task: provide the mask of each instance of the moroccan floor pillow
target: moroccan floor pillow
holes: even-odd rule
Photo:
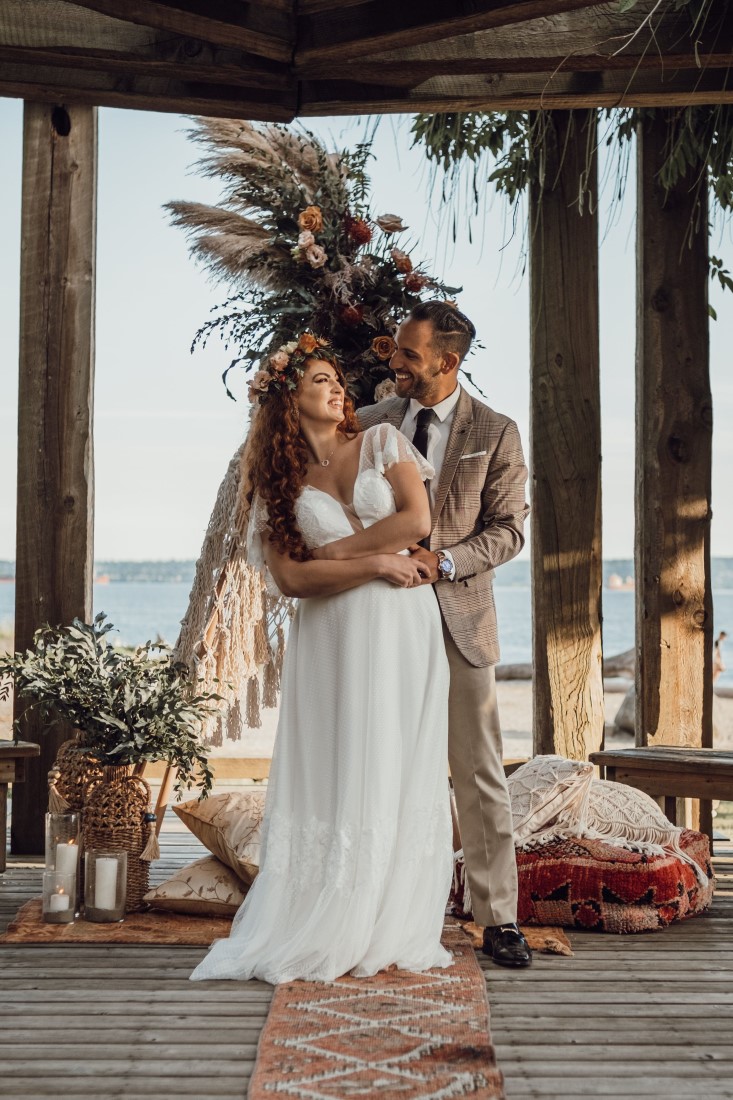
[[[557,840],[528,851],[517,850],[519,889],[518,919],[520,923],[561,926],[615,933],[628,933],[656,930],[706,910],[710,905],[715,885],[707,836],[685,829],[680,838],[680,847],[687,860],[672,852],[661,855],[647,855],[594,839],[578,838]],[[707,885],[691,866],[690,858],[707,874]]]

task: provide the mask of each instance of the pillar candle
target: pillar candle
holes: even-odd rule
[[[94,898],[95,908],[102,910],[112,910],[116,908],[118,861],[111,857],[100,857],[95,860],[95,893]]]
[[[67,894],[59,893],[54,893],[48,899],[48,911],[53,912],[61,912],[69,909],[70,903],[70,898]]]
[[[56,844],[55,869],[59,874],[75,874],[77,870],[78,845],[71,841],[66,843],[60,843]]]

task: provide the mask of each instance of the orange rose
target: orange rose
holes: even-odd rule
[[[387,360],[391,358],[397,348],[395,342],[388,334],[374,339],[371,346],[371,351],[381,360]]]
[[[391,255],[396,267],[397,271],[402,274],[408,274],[412,272],[413,266],[409,255],[400,249],[395,248],[391,250]]]
[[[318,345],[318,343],[315,337],[309,333],[303,333],[298,340],[298,350],[307,355],[314,351]]]
[[[298,218],[298,222],[299,226],[302,231],[309,231],[313,233],[317,233],[321,231],[323,227],[323,217],[320,207],[316,206],[310,206],[301,212]]]

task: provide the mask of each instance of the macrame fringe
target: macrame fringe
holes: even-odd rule
[[[61,772],[57,769],[52,769],[48,774],[48,811],[51,813],[61,813],[69,811],[70,807],[69,803],[59,791],[57,785],[57,780],[61,777]]]
[[[248,682],[247,686],[245,719],[246,725],[250,728],[261,728],[260,700],[259,679],[254,675]]]
[[[453,888],[455,893],[462,889],[462,912],[473,915],[473,910],[472,899],[468,879],[463,850],[460,849],[454,853],[453,870]]]
[[[263,679],[263,687],[262,706],[265,708],[273,708],[277,706],[278,697],[280,685],[280,673],[274,660],[271,658],[265,668]]]
[[[159,859],[161,854],[156,830],[157,818],[154,812],[150,810],[143,817],[148,829],[148,835],[146,843],[140,855],[140,859],[147,862],[151,862]]]
[[[174,658],[187,666],[198,690],[215,692],[224,697],[217,714],[209,720],[205,732],[208,743],[220,747],[225,739],[239,741],[246,728],[260,729],[260,679],[263,687],[263,705],[273,708],[277,703],[285,640],[283,624],[292,612],[292,601],[267,594],[263,575],[246,561],[246,540],[249,517],[242,471],[245,463],[246,442],[233,457],[219,489],[197,565],[188,607],[174,651]],[[274,662],[270,639],[274,641],[276,678],[268,670]]]

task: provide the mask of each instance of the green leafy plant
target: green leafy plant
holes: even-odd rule
[[[173,662],[167,647],[151,641],[129,653],[118,650],[106,639],[113,626],[102,612],[90,625],[75,618],[69,626],[53,628],[45,625],[35,633],[33,646],[24,652],[0,655],[0,700],[8,697],[12,685],[19,696],[51,726],[62,721],[84,732],[84,750],[93,754],[105,765],[135,765],[145,762],[164,761],[177,769],[177,789],[181,791],[198,785],[203,798],[212,788],[213,779],[202,734],[204,721],[213,713],[220,696],[210,692],[195,694],[185,666]]]

